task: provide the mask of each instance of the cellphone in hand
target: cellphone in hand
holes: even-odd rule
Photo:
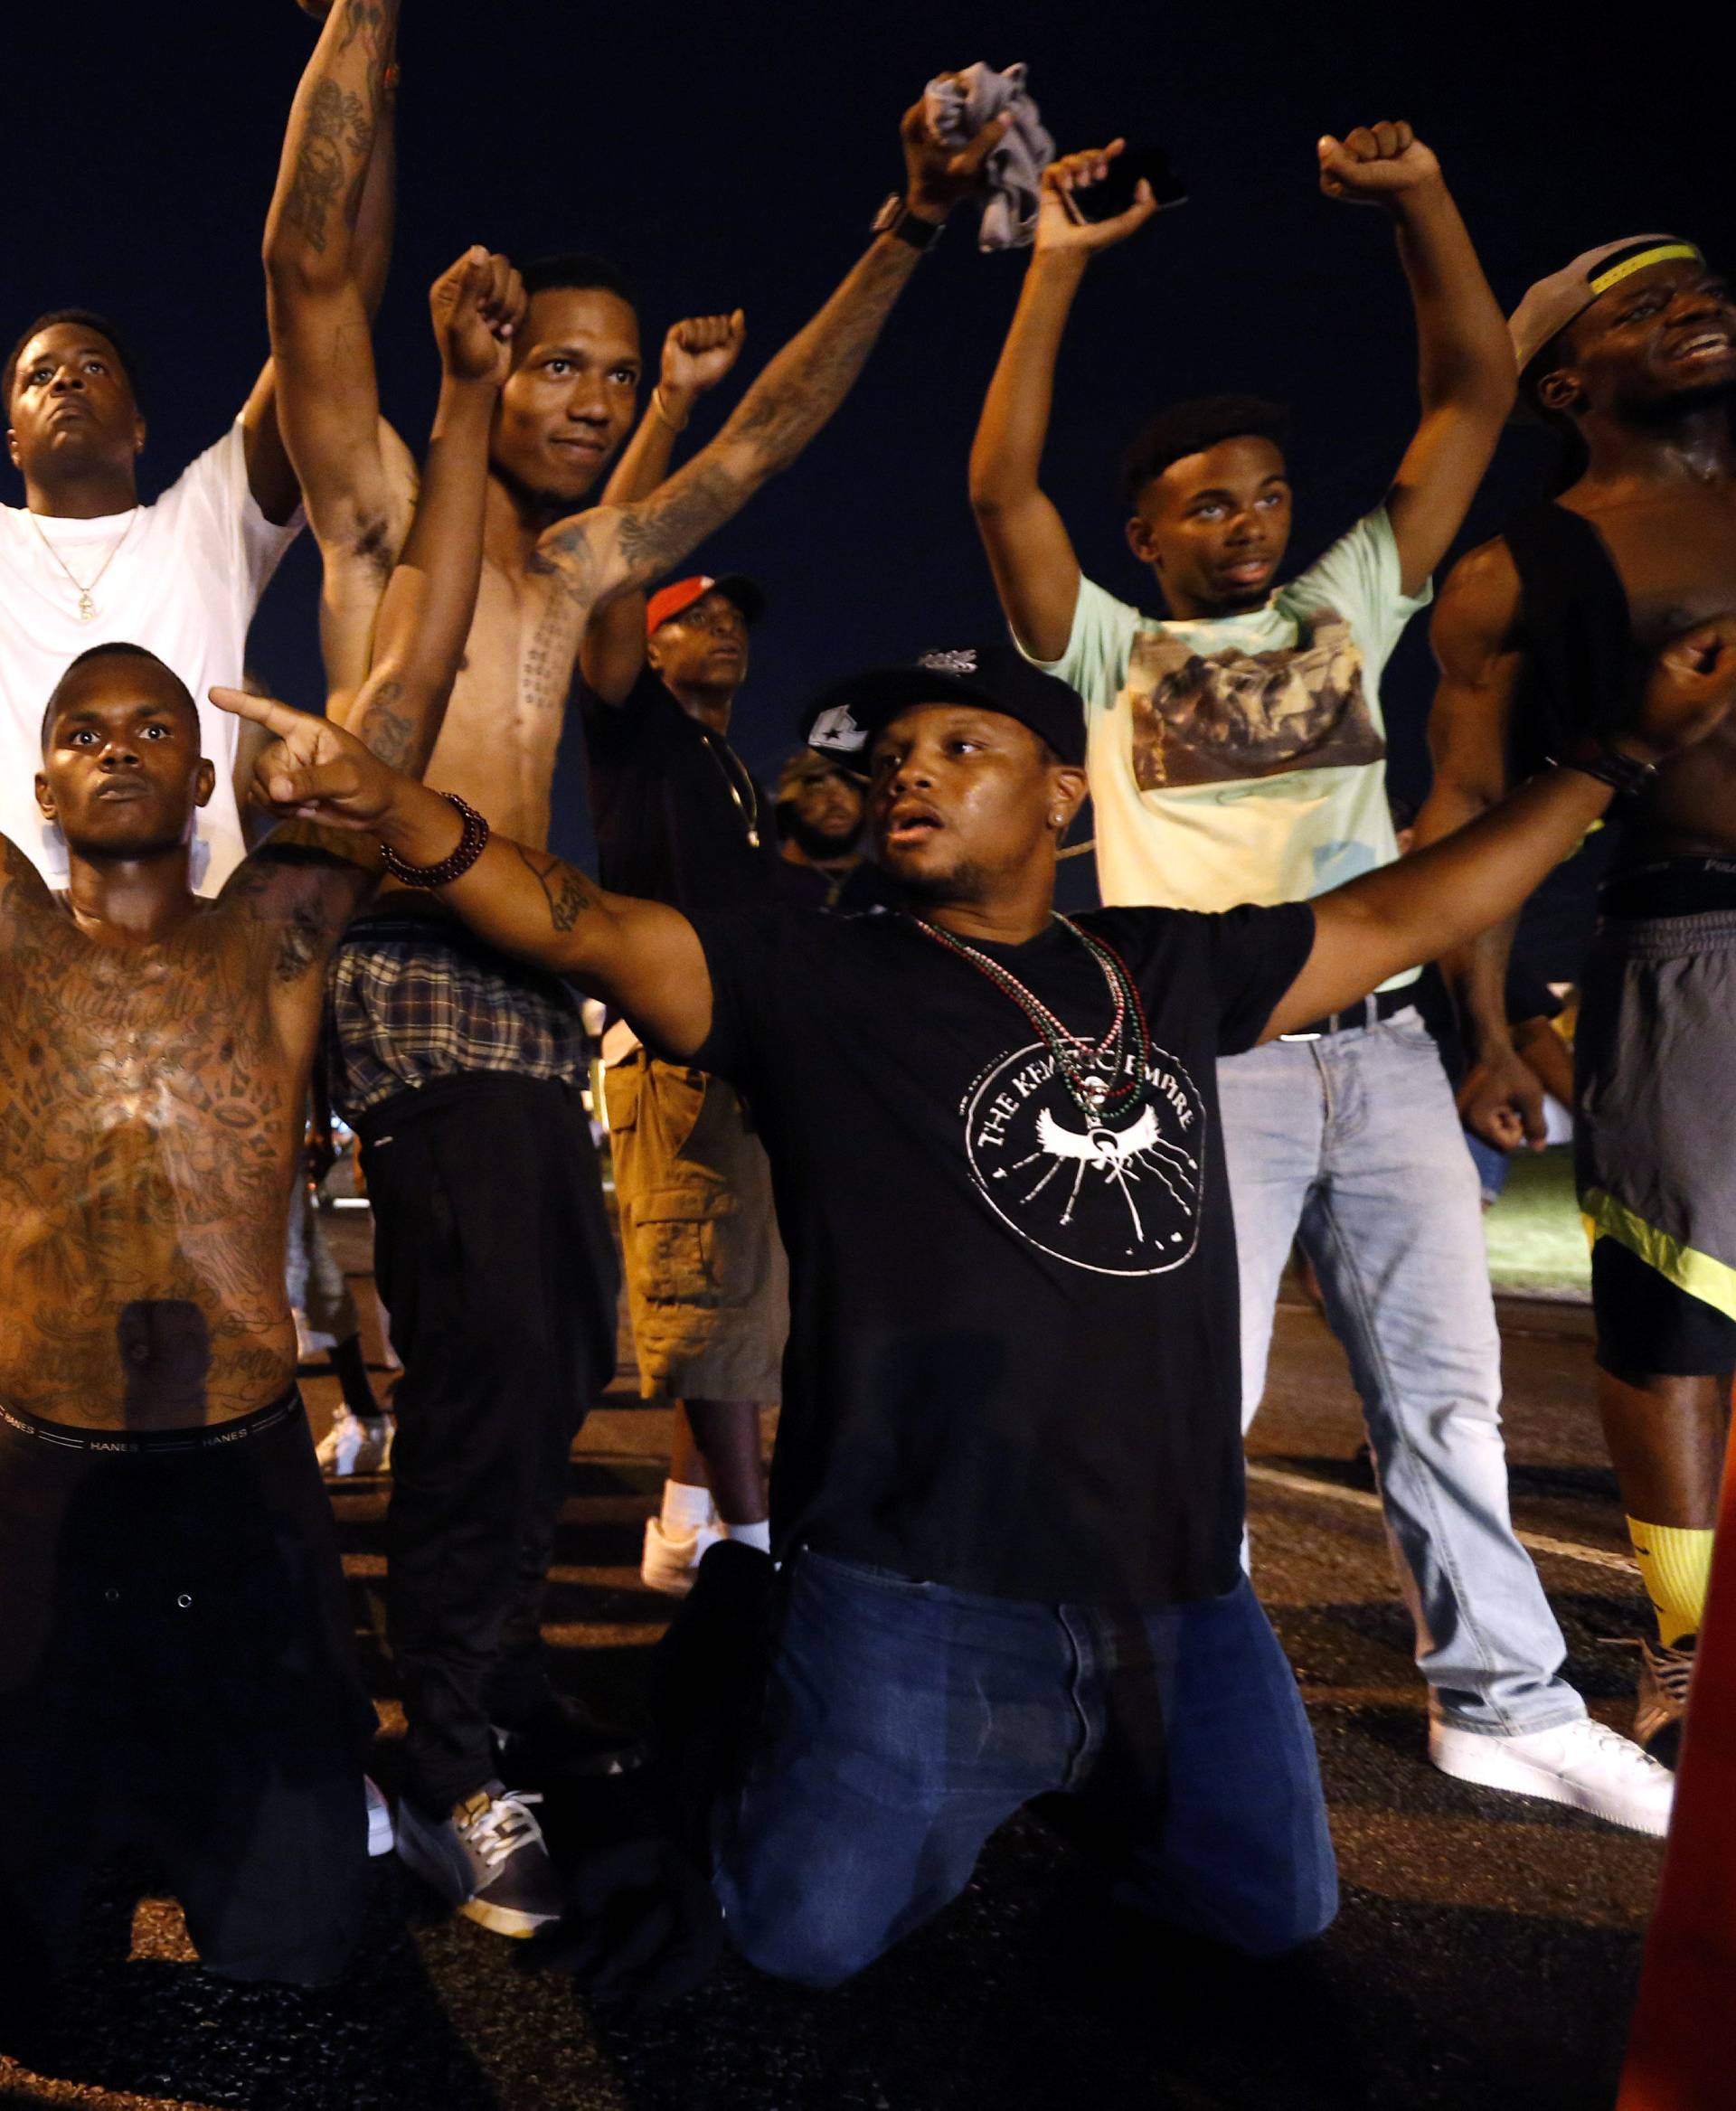
[[[1139,181],[1147,180],[1160,209],[1184,203],[1188,194],[1185,183],[1172,167],[1167,155],[1161,148],[1126,150],[1109,163],[1107,176],[1099,184],[1074,190],[1070,195],[1081,218],[1093,222],[1110,219],[1131,208]]]

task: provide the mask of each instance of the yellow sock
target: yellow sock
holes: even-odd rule
[[[1713,1531],[1654,1526],[1628,1516],[1627,1523],[1641,1574],[1656,1615],[1661,1643],[1666,1647],[1676,1646],[1684,1637],[1697,1635],[1704,1610],[1714,1537]]]

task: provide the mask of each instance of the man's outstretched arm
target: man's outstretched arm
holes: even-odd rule
[[[735,514],[770,476],[793,462],[835,412],[857,378],[892,307],[916,267],[920,252],[890,232],[878,237],[822,309],[768,364],[716,438],[649,498],[627,508],[603,507],[553,525],[541,539],[538,555],[562,579],[571,596],[590,608],[656,580]],[[980,183],[984,162],[1006,128],[1003,118],[986,126],[964,152],[953,154],[929,140],[920,103],[907,112],[901,129],[907,170],[906,203],[914,217],[937,224]]]
[[[365,673],[365,628],[405,532],[414,486],[409,454],[380,419],[371,320],[380,297],[390,247],[392,102],[390,77],[399,0],[334,0],[292,107],[263,248],[279,420],[326,568],[328,678],[350,687]],[[346,564],[357,569],[355,580],[333,576]],[[346,605],[359,596],[367,604],[360,617]]]
[[[1552,767],[1443,841],[1316,899],[1316,938],[1307,963],[1271,1015],[1267,1039],[1345,1007],[1406,966],[1438,958],[1516,912],[1530,893],[1607,811],[1614,796],[1609,784],[1574,768]],[[1655,765],[1703,740],[1736,703],[1736,615],[1700,627],[1665,648],[1654,668],[1637,721],[1612,742],[1629,759]]]
[[[1400,256],[1412,296],[1419,337],[1421,418],[1387,497],[1387,509],[1399,551],[1401,589],[1417,593],[1447,553],[1486,470],[1514,400],[1516,382],[1510,338],[1460,214],[1442,178],[1438,159],[1406,124],[1383,122],[1317,142],[1321,190],[1329,197],[1382,207],[1395,221]]]
[[[506,951],[570,978],[622,1010],[646,1038],[680,1060],[697,1052],[711,1031],[712,992],[703,947],[688,919],[665,905],[605,892],[581,872],[547,853],[495,836],[462,876],[438,890],[480,935]],[[464,825],[451,801],[390,768],[348,732],[268,699],[226,689],[212,693],[222,707],[278,736],[259,759],[261,790],[278,810],[354,842],[362,860],[383,842],[408,863],[427,868],[448,859],[463,840]]]
[[[677,434],[685,428],[697,400],[722,381],[736,362],[745,333],[745,318],[740,308],[730,315],[686,318],[674,325],[665,337],[657,384],[637,431],[620,457],[603,494],[602,505],[624,507],[651,495],[666,478]],[[589,626],[580,646],[580,668],[587,687],[606,703],[618,706],[626,701],[643,670],[646,655],[645,595],[636,590],[615,598]]]
[[[1158,210],[1147,184],[1142,182],[1132,208],[1099,223],[1084,219],[1076,198],[1103,178],[1125,143],[1118,139],[1103,149],[1070,155],[1052,163],[1043,176],[1035,244],[1017,308],[988,391],[970,457],[969,495],[1005,613],[1017,642],[1040,660],[1057,661],[1066,653],[1081,573],[1066,526],[1040,484],[1041,463],[1050,425],[1056,363],[1071,310],[1089,261],[1098,251],[1128,237]]]

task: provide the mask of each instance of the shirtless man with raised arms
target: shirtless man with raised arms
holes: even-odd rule
[[[615,1765],[619,1741],[550,1686],[537,1619],[572,1435],[614,1368],[616,1266],[581,1092],[590,1057],[575,999],[560,981],[496,954],[423,898],[395,889],[352,928],[335,962],[329,993],[335,1106],[358,1131],[376,1229],[376,1274],[401,1360],[388,1539],[388,1621],[408,1721],[399,1850],[459,1908],[501,1933],[523,1934],[558,1910],[558,1885],[514,1819],[514,1902],[490,1855],[499,1842],[492,1786]],[[907,191],[830,300],[764,370],[717,438],[646,499],[581,511],[633,422],[642,368],[637,321],[618,273],[596,258],[567,257],[524,266],[529,309],[492,434],[483,572],[475,620],[429,779],[533,846],[546,844],[553,766],[576,655],[592,612],[613,597],[655,582],[799,454],[844,398],[924,249],[979,174],[1005,126],[988,126],[962,155],[929,143],[917,107],[902,123]],[[413,501],[403,466],[382,428],[347,208],[362,193],[398,0],[336,0],[296,100],[264,252],[285,432],[326,565],[327,679],[341,693],[366,664],[373,595]]]
[[[92,1862],[118,1841],[147,1846],[166,1869],[203,1962],[234,1977],[323,1983],[341,1973],[360,1927],[367,1846],[361,1742],[373,1718],[356,1680],[331,1521],[295,1382],[297,1339],[285,1296],[285,1225],[319,1028],[325,962],[381,868],[370,844],[302,822],[278,831],[241,862],[214,901],[190,888],[191,821],[217,778],[185,684],[145,647],[109,640],[72,662],[47,701],[35,799],[70,845],[70,891],[52,895],[21,847],[0,839],[0,1795],[8,1814],[0,1857],[0,1987],[24,1996],[71,1932]],[[350,721],[367,749],[418,771],[429,749],[468,627],[479,561],[487,433],[521,299],[505,260],[472,250],[437,283],[432,301],[445,372],[420,511],[380,607],[377,660]]]
[[[1728,1080],[1736,1052],[1736,733],[1723,725],[1708,740],[1627,785],[1614,864],[1601,897],[1599,935],[1585,970],[1576,1049],[1576,1154],[1580,1207],[1592,1230],[1599,1405],[1637,1556],[1657,1617],[1658,1644],[1644,1641],[1636,1739],[1674,1766],[1711,1563],[1736,1348],[1736,1138]],[[1511,321],[1523,401],[1558,429],[1569,452],[1568,486],[1555,501],[1526,509],[1457,567],[1442,591],[1432,633],[1443,675],[1430,725],[1436,784],[1418,823],[1420,843],[1462,825],[1549,756],[1569,756],[1623,716],[1649,654],[1684,627],[1736,608],[1736,301],[1692,242],[1649,234],[1600,246],[1533,287]],[[1543,1085],[1514,1050],[1504,1004],[1508,926],[1448,963],[1477,1065],[1460,1098],[1467,1121],[1501,1147],[1543,1141]]]

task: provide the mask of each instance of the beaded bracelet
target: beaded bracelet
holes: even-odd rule
[[[440,795],[460,814],[463,827],[459,843],[448,856],[433,865],[412,866],[383,842],[379,845],[383,863],[390,874],[406,887],[432,890],[450,883],[467,872],[480,856],[491,835],[488,821],[457,794],[447,792]]]

